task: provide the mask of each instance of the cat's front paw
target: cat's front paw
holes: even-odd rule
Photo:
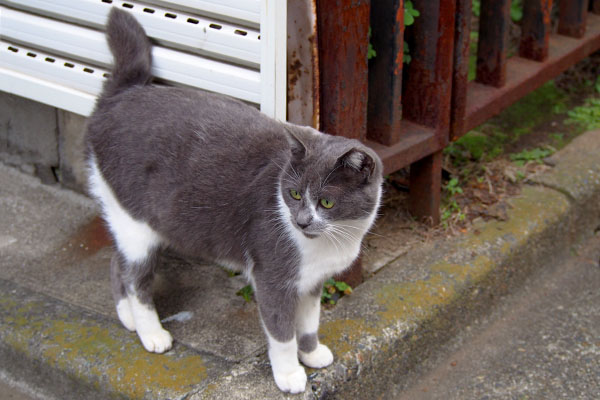
[[[138,331],[138,335],[145,349],[150,352],[162,353],[168,350],[172,347],[172,342],[173,340],[171,334],[163,328],[160,328],[155,330],[143,332]]]
[[[323,368],[328,366],[333,363],[334,358],[332,353],[328,347],[322,344],[318,344],[317,348],[311,352],[307,353],[299,351],[299,357],[301,362],[305,365],[312,368]]]
[[[288,392],[294,394],[304,392],[307,380],[307,376],[303,367],[299,365],[296,367],[294,367],[292,371],[288,373],[278,373],[273,371],[274,378],[276,383],[280,390],[284,392]]]

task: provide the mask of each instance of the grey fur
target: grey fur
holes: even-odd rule
[[[279,341],[291,341],[295,332],[295,315],[298,296],[295,285],[298,275],[300,249],[283,231],[277,215],[278,188],[292,215],[292,222],[297,228],[306,212],[306,200],[298,201],[290,197],[290,189],[301,190],[308,188],[315,199],[325,196],[336,204],[331,210],[318,209],[324,220],[352,219],[363,218],[375,212],[382,171],[381,161],[373,151],[355,140],[317,134],[311,129],[275,121],[252,107],[232,98],[203,91],[154,85],[150,84],[151,45],[138,23],[124,11],[112,8],[107,28],[109,43],[115,59],[115,66],[88,124],[86,143],[88,159],[95,158],[101,173],[124,209],[134,218],[147,223],[166,240],[168,245],[184,255],[227,261],[250,268],[261,317],[268,332]],[[115,255],[112,274],[115,298],[118,302],[130,285],[142,293],[141,301],[150,302],[149,282],[157,257],[152,253],[146,262],[129,266],[122,255]],[[304,221],[306,237],[313,237],[324,228],[314,221]]]

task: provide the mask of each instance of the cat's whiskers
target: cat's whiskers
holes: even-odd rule
[[[371,229],[367,230],[365,233],[366,236],[367,234],[383,238],[386,238],[387,236],[379,234],[376,233],[372,231],[375,226],[375,223],[373,223]],[[362,228],[350,225],[348,225],[336,223],[336,226],[355,229],[359,231],[360,231],[364,230]]]
[[[338,224],[333,224],[328,227],[333,235],[339,235],[340,239],[344,240],[349,244],[358,243],[362,251],[367,250],[366,244],[362,241],[362,235],[357,236],[351,232],[343,228]],[[352,227],[355,228],[357,227]]]
[[[341,244],[333,234],[326,229],[322,232],[322,233],[325,238],[333,245],[336,251],[336,253],[339,257],[341,254],[341,252],[339,248],[337,243]]]
[[[348,242],[354,242],[359,241],[359,238],[350,232],[341,227],[334,225],[330,225],[329,228],[330,232],[334,233],[340,236],[341,239],[345,239]]]

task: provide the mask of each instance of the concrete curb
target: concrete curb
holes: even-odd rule
[[[322,342],[330,346],[336,357],[335,363],[325,370],[309,370],[309,386],[303,395],[287,396],[280,393],[273,383],[265,354],[236,363],[229,363],[208,354],[200,354],[179,344],[166,355],[154,355],[145,352],[133,337],[113,321],[0,279],[0,359],[11,361],[4,368],[17,379],[24,380],[48,391],[57,398],[180,398],[193,399],[348,398],[383,397],[390,382],[399,383],[406,372],[433,352],[465,324],[487,309],[500,296],[512,290],[530,273],[554,258],[567,254],[574,244],[592,233],[600,224],[600,130],[584,134],[550,160],[556,167],[525,186],[520,196],[512,199],[508,221],[480,223],[470,233],[450,241],[421,248],[392,262],[324,315],[320,332]]]

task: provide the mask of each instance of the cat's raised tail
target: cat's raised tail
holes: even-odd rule
[[[107,41],[114,58],[113,70],[104,87],[102,97],[110,97],[131,86],[148,84],[152,78],[151,73],[152,55],[151,57],[152,45],[144,30],[134,17],[123,10],[113,7],[109,13],[107,25]]]

